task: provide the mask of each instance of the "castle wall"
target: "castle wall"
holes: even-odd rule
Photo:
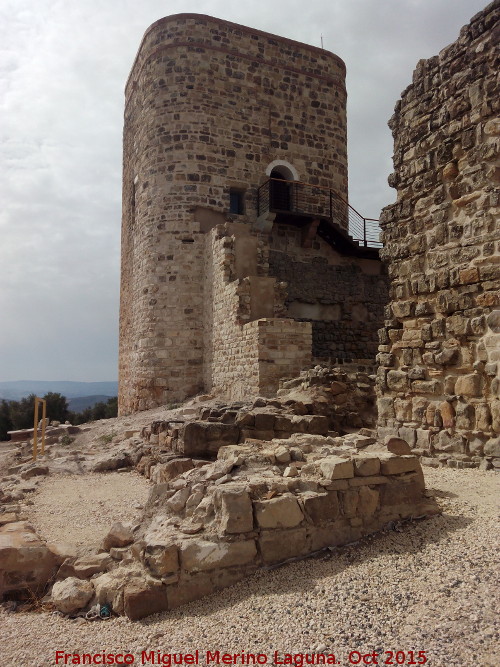
[[[301,230],[290,226],[274,224],[271,236],[269,258],[269,273],[287,284],[285,301],[287,316],[312,323],[312,354],[316,361],[345,363],[354,360],[370,360],[373,364],[377,351],[377,331],[383,324],[384,308],[388,300],[388,289],[387,278],[379,260],[342,256],[318,236],[309,247],[303,247],[301,241]]]
[[[124,129],[121,304],[120,317],[120,368],[119,411],[123,414],[179,400],[204,388],[204,357],[213,355],[203,344],[204,299],[205,233],[229,216],[231,187],[243,192],[245,212],[231,217],[250,224],[257,219],[257,188],[269,178],[269,166],[277,161],[291,163],[300,180],[334,189],[347,200],[346,100],[344,63],[333,53],[202,15],[182,14],[159,20],[146,31],[127,84]]]
[[[463,28],[457,41],[441,51],[438,56],[418,62],[411,85],[404,91],[390,122],[395,141],[394,172],[389,181],[398,190],[398,201],[384,209],[381,222],[385,247],[382,252],[391,280],[391,302],[387,309],[385,326],[380,333],[378,384],[379,423],[383,432],[399,431],[420,454],[437,456],[453,465],[476,465],[484,454],[500,463],[500,276],[499,168],[498,157],[500,141],[498,71],[498,3],[492,3]]]
[[[204,344],[208,353],[205,358],[204,377],[205,386],[208,391],[215,389],[232,400],[238,400],[253,395],[271,395],[277,391],[280,378],[294,376],[311,363],[311,328],[309,324],[279,317],[283,310],[281,289],[274,278],[265,276],[267,269],[267,245],[262,237],[252,232],[250,227],[242,224],[227,224],[218,226],[207,235],[207,246],[204,283],[205,287]],[[238,275],[238,269],[244,273],[252,265],[255,271],[254,275]]]

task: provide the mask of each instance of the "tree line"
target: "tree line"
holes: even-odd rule
[[[59,393],[49,392],[42,397],[46,402],[46,413],[50,421],[69,422],[74,425],[80,424],[100,419],[112,418],[117,416],[117,397],[113,397],[104,402],[100,402],[78,413],[70,411],[66,397]],[[18,401],[2,399],[0,403],[0,441],[8,439],[7,431],[33,428],[35,393],[30,395]],[[40,420],[42,415],[40,407],[39,412]]]

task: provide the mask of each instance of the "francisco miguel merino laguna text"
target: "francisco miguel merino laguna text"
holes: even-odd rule
[[[223,653],[217,650],[203,652],[200,657],[200,651],[196,650],[192,653],[176,653],[170,654],[157,651],[142,651],[136,663],[136,656],[131,653],[114,653],[105,651],[98,653],[67,653],[63,651],[55,651],[55,665],[129,665],[133,664],[150,665],[163,665],[167,667],[178,665],[220,664],[225,665],[263,665],[267,664],[280,665],[293,665],[297,667],[304,665],[338,664],[334,654],[326,654],[280,653],[276,651],[270,656],[264,653],[248,653],[244,651],[237,653]]]

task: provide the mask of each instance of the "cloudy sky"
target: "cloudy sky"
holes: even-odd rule
[[[320,47],[322,34],[325,48],[341,56],[347,64],[350,202],[367,217],[378,217],[381,208],[396,198],[385,181],[391,170],[392,140],[387,124],[400,93],[410,82],[417,60],[433,56],[457,37],[460,27],[485,6],[484,0],[271,0],[244,2],[213,0],[187,2],[174,0],[0,0],[0,381],[28,379],[98,381],[117,379],[122,108],[124,85],[143,33],[152,22],[166,15],[182,12],[205,13]]]

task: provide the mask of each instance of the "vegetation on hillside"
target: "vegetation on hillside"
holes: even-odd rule
[[[113,397],[104,402],[100,402],[78,413],[69,411],[66,397],[58,393],[49,392],[42,397],[47,402],[46,414],[50,421],[69,422],[75,425],[95,420],[111,418],[117,416],[117,397]],[[7,431],[33,428],[35,394],[31,394],[19,401],[0,400],[0,441],[8,439]],[[39,418],[43,417],[40,405],[39,412]]]

